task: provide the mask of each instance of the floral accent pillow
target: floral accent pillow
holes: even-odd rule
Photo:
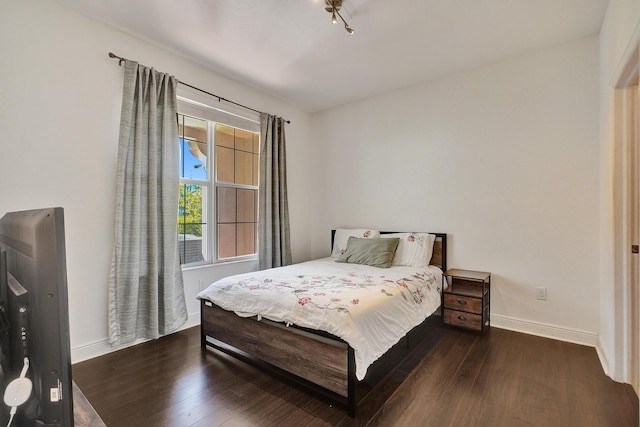
[[[379,230],[365,229],[336,229],[334,237],[334,242],[332,250],[331,256],[335,258],[341,256],[346,250],[349,237],[368,238],[377,238],[381,236]]]
[[[392,266],[400,266],[425,267],[429,265],[432,256],[433,246],[436,236],[428,233],[393,233],[391,234],[385,234],[384,237],[396,237],[400,238],[400,242],[396,251],[394,258],[392,262]]]

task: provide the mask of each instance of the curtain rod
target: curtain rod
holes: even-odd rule
[[[219,102],[224,101],[258,113],[262,113],[263,112],[252,108],[238,103],[217,95],[178,80],[178,83],[201,92],[218,99]],[[127,60],[126,58],[118,56],[111,52],[108,53],[109,58],[118,59],[119,65],[120,67],[123,62]],[[288,120],[284,120],[288,124],[292,123]]]

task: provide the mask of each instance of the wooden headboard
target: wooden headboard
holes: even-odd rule
[[[428,233],[435,235],[436,239],[434,243],[432,257],[429,265],[434,265],[440,268],[443,272],[447,270],[447,233]],[[336,229],[331,230],[331,250],[333,250],[334,240]],[[383,234],[400,233],[395,231],[380,231],[381,235]]]

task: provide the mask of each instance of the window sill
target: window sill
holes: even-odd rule
[[[227,266],[235,264],[258,263],[258,257],[251,257],[249,258],[236,259],[225,261],[220,261],[207,263],[188,265],[181,265],[182,271],[188,271]]]

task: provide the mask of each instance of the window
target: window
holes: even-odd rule
[[[201,118],[184,113],[185,108],[179,108],[178,123],[181,158],[180,171],[179,235],[181,264],[194,264],[224,261],[256,256],[257,251],[259,134],[255,130],[255,122],[250,130],[206,118]]]

